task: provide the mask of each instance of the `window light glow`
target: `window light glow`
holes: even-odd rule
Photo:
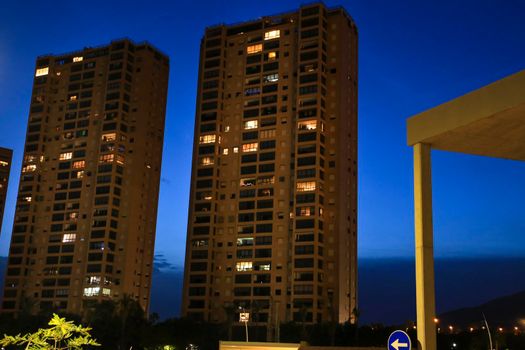
[[[72,233],[74,234],[64,234],[63,236],[62,243],[68,243],[75,242],[76,238],[76,234]]]
[[[247,54],[252,54],[257,53],[262,51],[262,44],[256,44],[247,47]]]
[[[79,62],[83,61],[83,57],[81,56],[76,56],[78,57],[73,57],[73,62]]]
[[[255,186],[256,184],[256,179],[254,178],[243,178],[245,179],[240,179],[240,186],[242,187],[251,186]]]
[[[243,271],[252,271],[253,269],[253,263],[250,261],[247,261],[243,262],[237,262],[236,265],[236,271],[240,272]]]
[[[268,52],[268,58],[269,60],[273,60],[277,58],[277,53],[274,51],[270,51],[272,52]]]
[[[88,276],[86,279],[86,283],[92,285],[99,285],[101,281],[101,277],[99,276]]]
[[[99,163],[110,163],[114,161],[114,154],[104,154],[99,157]]]
[[[101,140],[105,142],[111,142],[116,140],[116,133],[106,133],[108,134],[104,134],[101,136]]]
[[[49,71],[49,67],[43,67],[45,68],[41,68],[37,69],[35,75],[36,77],[48,75]]]
[[[258,126],[258,120],[252,120],[244,122],[244,129],[256,129]]]
[[[201,166],[202,165],[212,165],[214,164],[214,160],[213,157],[201,157],[199,162]]]
[[[215,143],[216,139],[216,135],[214,134],[210,134],[212,135],[203,135],[199,137],[199,142],[200,144],[204,144]]]
[[[35,171],[36,169],[36,165],[32,164],[25,166],[22,168],[22,173],[31,172]]]
[[[279,80],[279,76],[276,72],[275,74],[271,74],[264,76],[263,81],[266,82],[277,82]]]
[[[258,143],[249,143],[247,144],[243,144],[242,147],[242,152],[254,152],[258,150]]]
[[[316,188],[316,182],[314,181],[308,181],[306,182],[297,182],[297,191],[299,192],[310,191],[314,191]]]
[[[315,120],[305,120],[307,121],[302,121],[298,122],[298,129],[301,130],[315,130],[317,127],[317,121]]]
[[[315,215],[315,207],[300,207],[299,210],[299,216],[311,216]]]
[[[237,238],[237,246],[253,246],[254,242],[254,239],[250,237],[246,238]]]
[[[59,156],[59,160],[67,160],[72,159],[72,152],[67,152],[65,153],[61,153]]]
[[[100,287],[86,287],[88,288],[84,288],[84,290],[83,295],[87,297],[94,296],[96,296],[100,294]]]
[[[271,269],[271,264],[269,263],[265,264],[262,264],[258,266],[260,268],[257,270],[262,271],[270,271]]]
[[[83,161],[77,161],[73,162],[72,167],[74,169],[80,169],[85,167],[85,161],[81,160]]]
[[[280,30],[271,30],[273,31],[266,32],[264,36],[264,40],[269,40],[277,38],[281,37],[280,36]]]
[[[116,157],[116,163],[122,165],[125,163],[125,159],[123,155],[117,154]]]

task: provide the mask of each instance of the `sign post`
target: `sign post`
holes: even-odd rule
[[[387,346],[388,346],[388,350],[411,350],[411,342],[410,338],[406,332],[400,330],[396,330],[389,336]]]
[[[240,322],[244,322],[245,324],[246,342],[248,342],[248,327],[249,315],[251,315],[247,312],[243,312],[239,313],[239,320]]]

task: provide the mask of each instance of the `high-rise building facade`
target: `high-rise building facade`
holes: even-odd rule
[[[2,303],[2,312],[13,312],[30,306],[33,312],[44,310],[59,310],[79,314],[92,303],[107,299],[117,299],[125,294],[137,300],[144,309],[148,309],[150,293],[164,129],[169,63],[168,57],[146,43],[134,43],[127,39],[112,42],[108,45],[56,56],[48,55],[37,58],[21,176]]]
[[[185,316],[219,322],[242,310],[251,311],[250,322],[265,324],[270,328],[281,322],[293,320],[303,322],[352,321],[357,301],[357,254],[356,250],[357,190],[357,27],[343,8],[327,8],[322,3],[302,7],[297,11],[229,26],[208,27],[202,40],[197,105],[182,312]]]
[[[0,235],[1,233],[2,225],[6,199],[10,172],[12,159],[12,150],[5,148],[0,147]]]

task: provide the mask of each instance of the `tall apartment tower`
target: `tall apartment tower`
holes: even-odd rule
[[[2,304],[2,312],[15,312],[30,305],[35,313],[41,310],[59,310],[79,314],[96,301],[119,298],[126,294],[137,300],[146,311],[149,304],[163,141],[169,62],[168,58],[149,44],[121,40],[102,47],[92,48],[57,56],[48,55],[37,58],[22,169]]]
[[[295,320],[301,322],[352,321],[357,301],[357,254],[356,250],[357,166],[357,27],[343,8],[327,8],[322,3],[302,7],[297,11],[229,26],[224,25],[208,28],[201,43],[201,51],[184,283],[183,316],[220,322],[243,310],[250,312],[250,322],[272,328],[280,322]]]
[[[10,171],[12,159],[12,150],[5,148],[0,147],[0,233],[1,235],[2,224],[5,205],[7,193]]]

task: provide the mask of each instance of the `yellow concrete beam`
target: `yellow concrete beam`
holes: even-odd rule
[[[412,117],[407,120],[407,144],[412,145],[419,143],[425,143],[436,149],[496,157],[520,160],[525,160],[525,142],[523,142],[525,135],[525,70],[517,73]]]

